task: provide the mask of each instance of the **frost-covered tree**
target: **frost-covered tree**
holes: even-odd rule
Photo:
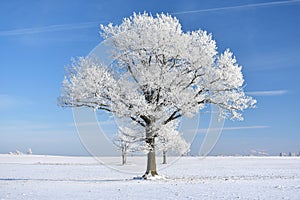
[[[127,160],[127,153],[130,152],[139,152],[146,148],[144,147],[146,146],[142,134],[136,130],[128,127],[119,127],[118,131],[116,135],[113,139],[113,144],[116,146],[117,150],[121,152],[122,159],[122,163],[123,165],[126,164]]]
[[[32,149],[30,147],[27,152],[27,154],[31,155],[32,153],[33,155]]]
[[[241,111],[249,107],[253,107],[256,101],[245,95],[243,89],[243,76],[241,70],[241,66],[237,64],[232,52],[228,49],[220,55],[217,51],[216,42],[212,39],[212,35],[202,30],[183,32],[179,21],[170,15],[158,14],[154,17],[148,14],[143,14],[134,14],[129,18],[124,18],[123,22],[119,25],[108,24],[107,26],[101,25],[101,34],[104,39],[111,40],[114,50],[111,52],[115,60],[114,64],[107,66],[99,64],[95,60],[87,58],[80,58],[74,62],[63,83],[62,95],[60,101],[60,106],[79,107],[89,107],[96,110],[103,110],[113,113],[118,117],[130,119],[143,128],[148,149],[148,158],[147,167],[144,177],[157,175],[155,151],[155,139],[165,134],[160,129],[165,125],[183,116],[192,116],[196,114],[208,104],[214,104],[220,107],[222,111],[221,116],[233,119],[242,119]]]
[[[181,136],[181,135],[178,130],[178,120],[173,120],[171,122],[161,126],[160,130],[159,130],[157,135],[158,135],[155,147],[157,151],[162,151],[163,159],[163,164],[167,164],[167,159],[166,159],[168,150],[169,151],[176,152],[180,155],[184,155],[184,154],[188,153],[190,146]]]

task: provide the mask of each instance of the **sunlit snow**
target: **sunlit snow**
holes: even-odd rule
[[[91,157],[73,157],[51,156],[23,155],[0,155],[0,199],[6,200],[29,199],[299,199],[300,195],[300,157],[208,157],[204,159],[197,157],[183,157],[177,162],[167,168],[158,172],[165,177],[159,180],[141,180],[135,175],[121,173],[101,165]],[[140,160],[141,166],[139,167],[144,167],[145,158],[141,157],[128,157],[128,165],[122,166],[125,168],[132,168],[131,159]],[[106,162],[114,163],[119,166],[121,162],[121,157],[106,157]],[[158,164],[161,165],[161,160],[158,159]]]

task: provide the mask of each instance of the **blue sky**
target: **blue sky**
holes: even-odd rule
[[[99,35],[99,24],[106,24],[110,22],[117,24],[121,23],[123,17],[128,17],[134,12],[148,11],[154,14],[158,12],[170,13],[179,19],[184,30],[195,30],[200,28],[212,33],[220,52],[229,47],[234,53],[242,67],[245,80],[245,91],[258,100],[257,108],[245,111],[244,116],[245,120],[241,122],[234,122],[226,121],[224,130],[212,154],[246,154],[256,151],[262,151],[276,155],[280,152],[300,152],[299,115],[299,110],[300,38],[300,0],[265,1],[234,0],[218,1],[119,1],[84,1],[50,0],[40,1],[36,0],[22,1],[0,1],[0,112],[0,153],[6,153],[18,149],[22,151],[32,148],[34,154],[86,155],[87,154],[80,142],[73,124],[73,118],[71,109],[64,109],[57,106],[57,98],[60,94],[61,84],[64,74],[64,66],[70,64],[71,57],[87,55],[102,39]],[[199,142],[203,134],[199,134],[195,143]]]

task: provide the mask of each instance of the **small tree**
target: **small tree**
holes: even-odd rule
[[[167,124],[162,126],[160,130],[163,133],[158,134],[159,136],[157,137],[156,148],[158,151],[162,151],[163,159],[163,164],[167,164],[167,152],[169,151],[176,152],[181,155],[182,155],[186,154],[189,150],[190,146],[181,136],[177,129],[178,129],[178,120],[173,120],[173,121]]]
[[[162,135],[161,127],[183,116],[192,116],[196,114],[208,104],[214,104],[220,107],[222,111],[221,116],[233,119],[242,119],[241,111],[249,107],[253,107],[256,101],[246,95],[243,91],[243,77],[241,69],[232,53],[228,49],[222,54],[218,54],[216,44],[211,35],[204,31],[200,30],[188,32],[183,32],[179,21],[169,15],[159,14],[155,17],[145,14],[134,14],[129,18],[125,18],[121,25],[115,25],[101,26],[101,35],[106,39],[111,40],[114,49],[111,53],[116,61],[113,65],[106,66],[98,64],[95,60],[87,58],[80,58],[74,62],[70,72],[63,82],[63,89],[59,105],[73,107],[89,107],[96,110],[103,110],[113,113],[121,118],[127,118],[137,123],[143,129],[144,137],[148,151],[147,158],[147,167],[144,177],[157,175],[155,151],[155,139]]]
[[[122,163],[123,165],[127,163],[127,153],[130,152],[134,152],[141,151],[143,147],[144,146],[140,143],[144,141],[135,130],[127,127],[119,127],[118,133],[117,133],[116,137],[113,138],[113,143],[121,153],[122,159]]]
[[[27,154],[31,155],[32,153],[32,149],[30,147],[27,152]]]

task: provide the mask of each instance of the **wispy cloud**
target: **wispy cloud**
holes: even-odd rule
[[[107,126],[116,125],[116,124],[115,120],[108,120],[104,121],[90,122],[71,123],[67,123],[67,126],[72,126],[70,127],[79,126]]]
[[[77,123],[73,122],[75,123],[68,123],[67,126],[75,127],[78,126],[83,126],[81,127],[86,126],[98,126],[98,122],[83,122]]]
[[[40,133],[45,132],[53,133],[59,131],[65,131],[74,132],[74,130],[67,127],[62,123],[43,122],[37,121],[23,120],[19,120],[15,119],[17,120],[0,120],[0,124],[4,124],[0,127],[0,133]]]
[[[18,97],[10,95],[4,94],[0,94],[0,110],[16,108],[22,105],[27,105],[32,103],[26,99],[22,98],[23,97]]]
[[[271,90],[267,91],[260,91],[246,92],[246,94],[256,96],[278,96],[283,95],[288,93],[288,91],[286,90]]]
[[[14,123],[16,124],[9,124],[1,127],[0,130],[2,132],[21,132],[36,131],[47,130],[51,128],[47,125],[43,124],[27,124],[21,121],[19,122]],[[5,123],[7,123],[6,121]]]
[[[286,1],[279,1],[260,3],[248,4],[236,6],[221,7],[215,8],[203,9],[197,10],[183,11],[171,13],[172,14],[180,15],[183,14],[189,14],[206,12],[221,11],[238,9],[251,8],[261,7],[265,7],[281,5],[287,4],[298,3],[300,2],[300,0],[290,0]]]
[[[246,126],[230,127],[216,128],[212,128],[209,130],[214,131],[219,131],[219,130],[223,131],[238,130],[253,129],[262,129],[269,128],[269,126],[261,125],[255,125],[251,126]],[[200,133],[207,133],[208,129],[198,129],[197,132]]]
[[[246,126],[232,127],[224,127],[223,130],[235,130],[250,129],[260,129],[269,128],[269,126],[261,125],[254,125],[252,126]]]
[[[8,30],[4,30],[0,31],[0,36],[13,36],[18,35],[35,34],[47,32],[61,31],[79,29],[83,29],[95,27],[99,25],[100,23],[104,23],[104,21],[100,22],[88,22],[73,24],[62,24],[45,26],[39,27],[35,27],[18,29]]]

